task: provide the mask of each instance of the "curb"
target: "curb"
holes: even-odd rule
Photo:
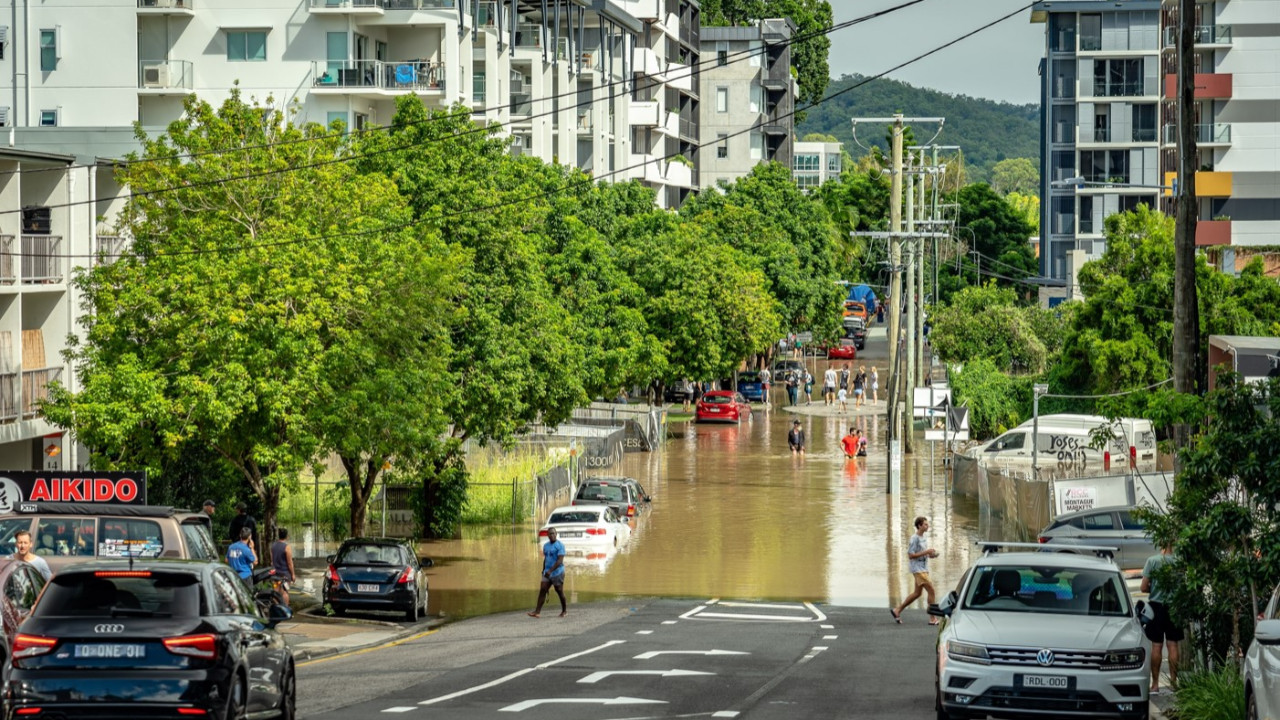
[[[300,622],[311,622],[323,624],[337,624],[358,623],[397,628],[405,627],[399,623],[384,620],[331,616],[320,614],[323,610],[323,604],[294,614],[293,620]]]
[[[331,647],[299,650],[294,652],[294,661],[299,664],[334,656],[363,652],[402,641],[413,636],[436,630],[449,621],[449,618],[434,618],[423,625],[407,628],[402,628],[400,632],[393,634],[388,638],[358,646],[341,648]],[[394,623],[384,623],[383,624],[394,625]]]

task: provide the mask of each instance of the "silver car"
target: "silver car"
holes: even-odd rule
[[[929,613],[946,617],[937,645],[936,706],[938,719],[995,717],[1112,718],[1143,720],[1148,719],[1150,644],[1141,630],[1150,610],[1132,602],[1121,572],[1109,558],[1047,552],[988,553],[966,572],[957,588]]]
[[[1142,568],[1146,560],[1158,552],[1147,533],[1145,524],[1134,514],[1135,506],[1117,506],[1091,509],[1060,515],[1038,535],[1040,542],[1058,545],[1085,545],[1114,547],[1116,551],[1115,562],[1122,569]]]
[[[1255,626],[1254,637],[1247,651],[1242,668],[1242,672],[1246,701],[1246,716],[1248,720],[1257,720],[1276,717],[1280,712],[1280,586],[1273,593],[1260,621]]]

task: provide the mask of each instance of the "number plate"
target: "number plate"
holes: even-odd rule
[[[722,411],[718,408],[708,408],[709,412],[716,413],[718,413]]]
[[[78,644],[74,646],[74,658],[113,659],[120,658],[129,659],[145,659],[146,651],[145,645],[139,644],[105,643],[97,643],[93,644]]]
[[[1071,678],[1063,676],[1023,674],[1019,676],[1021,680],[1022,687],[1027,688],[1066,690],[1071,688]]]
[[[559,535],[565,538],[578,538],[582,536],[582,532],[564,532]]]
[[[380,591],[380,585],[376,584],[357,584],[356,588],[357,592],[369,592],[371,593]]]

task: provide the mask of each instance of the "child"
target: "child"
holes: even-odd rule
[[[848,392],[845,387],[840,387],[837,394],[840,409],[839,412],[843,414],[843,413],[847,412],[847,402]]]
[[[863,434],[861,430],[856,430],[856,457],[867,457],[867,439]]]

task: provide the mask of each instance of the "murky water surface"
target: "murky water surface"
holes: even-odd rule
[[[906,551],[914,516],[927,515],[933,527],[927,539],[941,554],[929,564],[938,591],[952,589],[968,565],[980,535],[976,503],[952,496],[947,489],[940,448],[932,465],[928,443],[918,442],[915,456],[905,456],[901,494],[886,494],[887,468],[883,417],[805,417],[775,409],[737,427],[673,423],[669,442],[659,452],[627,454],[624,464],[607,472],[638,477],[654,498],[650,509],[637,519],[631,542],[618,553],[571,560],[565,587],[571,603],[618,597],[670,597],[802,600],[875,608],[897,602],[911,590]],[[534,522],[525,525],[466,529],[464,540],[424,542],[422,551],[437,561],[430,578],[430,612],[462,617],[529,608],[535,603],[541,565]],[[870,457],[846,461],[837,442],[852,423],[870,434]],[[797,459],[788,452],[785,432],[798,416],[808,433],[809,453]]]

